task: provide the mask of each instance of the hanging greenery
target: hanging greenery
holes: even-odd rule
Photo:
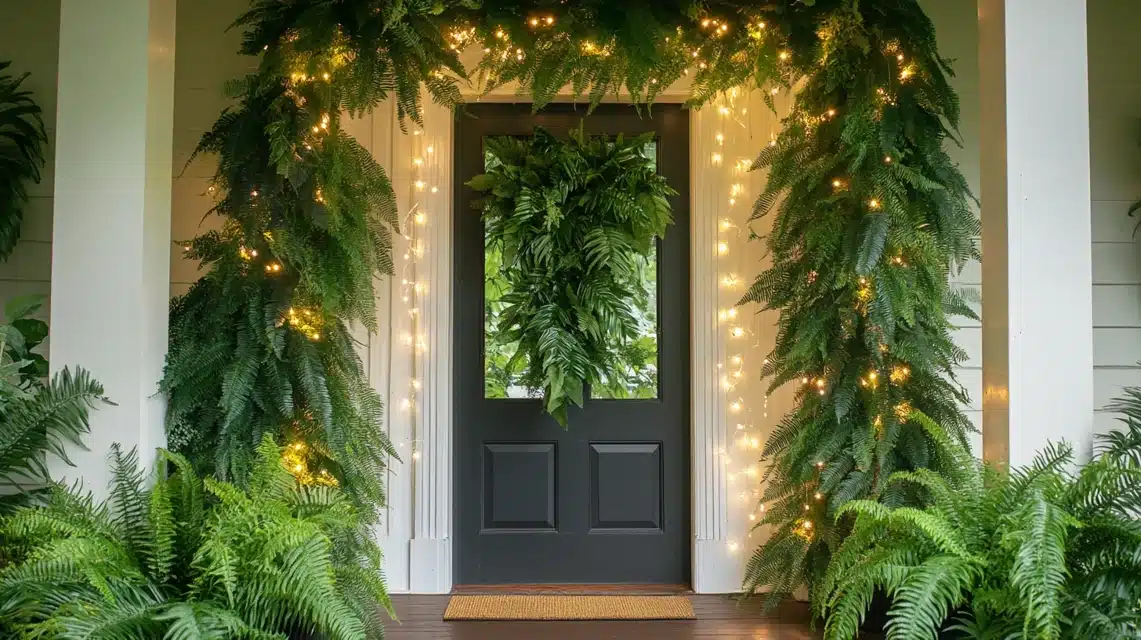
[[[201,261],[210,271],[171,306],[171,337],[163,387],[168,396],[168,436],[172,448],[187,453],[199,468],[243,483],[263,434],[309,444],[311,473],[328,473],[374,516],[383,500],[382,474],[387,457],[396,455],[380,426],[382,402],[367,381],[347,326],[353,322],[376,329],[373,277],[393,272],[391,246],[398,219],[392,185],[370,154],[340,128],[342,113],[361,114],[391,96],[400,115],[419,122],[422,86],[439,101],[455,102],[459,91],[436,70],[445,67],[460,71],[456,54],[447,46],[436,2],[304,2],[260,0],[235,25],[245,29],[242,53],[261,56],[260,69],[230,87],[238,106],[223,113],[197,150],[217,157],[218,169],[210,191],[217,197],[212,213],[224,217],[223,227],[186,243],[185,256]]]
[[[789,383],[801,385],[798,408],[784,419],[765,445],[764,455],[770,462],[763,499],[769,505],[761,525],[772,525],[773,533],[748,564],[747,587],[768,587],[779,599],[803,583],[816,587],[830,557],[849,530],[850,519],[834,517],[851,500],[875,495],[889,505],[914,504],[923,499],[910,485],[886,482],[894,472],[927,468],[946,473],[955,465],[910,414],[922,411],[964,447],[972,426],[961,410],[968,396],[954,378],[954,369],[967,355],[952,342],[950,315],[975,316],[965,297],[949,285],[949,277],[969,260],[980,258],[975,238],[981,233],[966,182],[944,150],[958,121],[958,100],[946,80],[950,64],[938,56],[933,26],[914,1],[896,0],[874,4],[822,3],[790,12],[781,28],[796,44],[787,62],[796,72],[798,99],[774,145],[760,153],[756,166],[769,168],[767,187],[755,205],[754,218],[775,215],[766,243],[773,266],[759,276],[744,299],[781,311],[775,347],[764,370],[774,388]]]
[[[640,364],[626,360],[645,330],[637,311],[648,307],[646,290],[642,282],[658,241],[672,220],[668,198],[676,194],[656,172],[656,158],[648,152],[653,134],[627,139],[585,135],[582,129],[572,132],[568,140],[559,139],[540,127],[531,138],[499,137],[486,142],[487,172],[472,179],[467,185],[487,195],[475,205],[482,210],[489,251],[499,257],[499,273],[507,286],[498,301],[503,306],[492,332],[491,344],[508,345],[512,352],[504,368],[530,390],[542,390],[545,410],[566,429],[570,403],[583,406],[584,385],[601,386],[609,379]]]
[[[48,142],[41,109],[33,99],[30,91],[20,88],[30,74],[14,77],[3,72],[11,66],[11,62],[0,62],[0,259],[7,259],[19,239],[23,218],[23,210],[28,198],[27,186],[29,182],[38,183],[45,163],[44,150]]]
[[[749,563],[747,588],[768,588],[778,599],[806,582],[815,591],[830,557],[851,527],[851,518],[833,518],[852,499],[878,496],[891,505],[920,502],[922,495],[886,481],[896,471],[926,468],[942,471],[950,461],[908,415],[920,409],[960,441],[970,426],[959,409],[965,391],[953,381],[953,367],[966,356],[951,340],[949,316],[972,314],[965,299],[947,285],[949,274],[979,254],[974,239],[979,232],[964,179],[943,150],[958,121],[957,99],[946,80],[950,65],[938,55],[932,25],[914,0],[712,0],[555,2],[512,0],[260,0],[237,24],[246,30],[243,52],[262,56],[260,70],[233,86],[240,104],[222,116],[199,148],[219,157],[214,213],[225,217],[223,229],[188,242],[186,255],[203,261],[210,272],[171,307],[171,346],[164,387],[170,398],[170,441],[204,468],[241,480],[264,433],[306,442],[313,473],[328,472],[361,504],[376,508],[382,499],[381,472],[390,447],[379,428],[380,400],[367,384],[347,328],[350,321],[374,328],[372,277],[393,270],[389,244],[397,219],[392,192],[380,166],[338,126],[342,112],[360,113],[391,97],[401,118],[419,121],[422,90],[445,105],[459,102],[458,82],[480,73],[491,86],[517,82],[539,108],[565,89],[596,104],[610,93],[627,93],[641,103],[687,75],[695,107],[730,88],[797,88],[797,100],[781,135],[756,163],[769,169],[769,187],[757,203],[756,216],[773,215],[772,233],[764,240],[774,262],[743,299],[782,311],[776,345],[766,372],[773,384],[804,383],[798,406],[766,444],[768,510],[762,522],[774,532]],[[529,382],[548,391],[548,408],[558,416],[574,398],[570,376],[590,381],[592,360],[568,348],[555,370],[535,370]],[[478,69],[463,69],[457,54],[469,46],[485,52]],[[556,350],[523,348],[536,364]],[[514,317],[534,319],[539,313],[520,302]]]

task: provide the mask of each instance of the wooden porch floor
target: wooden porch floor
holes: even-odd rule
[[[400,622],[390,623],[385,630],[388,640],[515,640],[630,639],[678,640],[697,639],[804,640],[822,637],[821,630],[811,631],[809,627],[809,612],[806,604],[791,602],[781,606],[775,614],[765,617],[759,611],[761,599],[740,603],[726,596],[690,595],[698,620],[686,621],[541,622],[445,622],[441,620],[450,596],[393,596],[392,600]]]

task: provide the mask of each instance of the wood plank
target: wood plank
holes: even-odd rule
[[[1141,327],[1141,286],[1135,285],[1094,285],[1093,290],[1093,312],[1094,328],[1131,327]]]
[[[1122,396],[1124,387],[1132,387],[1141,386],[1141,368],[1135,367],[1095,367],[1093,374],[1094,378],[1094,400],[1095,410],[1100,410]]]
[[[1134,243],[1094,243],[1092,249],[1092,261],[1093,285],[1134,285],[1141,284],[1141,253]]]
[[[1094,366],[1102,366],[1137,367],[1141,361],[1141,328],[1094,328],[1093,333]]]
[[[1134,243],[1137,239],[1135,235],[1139,220],[1136,216],[1128,216],[1128,211],[1134,201],[1126,200],[1093,200],[1091,211],[1091,231],[1093,243],[1106,242]]]

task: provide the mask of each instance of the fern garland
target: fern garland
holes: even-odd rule
[[[755,165],[769,170],[766,188],[755,205],[753,219],[773,215],[772,231],[765,240],[774,265],[759,276],[741,302],[755,302],[780,311],[776,342],[764,371],[773,389],[787,383],[800,384],[798,409],[784,419],[765,445],[764,456],[770,463],[763,500],[770,505],[761,524],[773,526],[774,533],[747,565],[747,588],[769,588],[777,599],[805,583],[814,588],[850,522],[833,516],[852,499],[878,496],[890,505],[915,503],[918,495],[907,486],[886,484],[894,472],[929,469],[950,474],[956,462],[941,457],[930,434],[910,416],[920,410],[964,446],[972,426],[961,410],[967,392],[954,381],[954,369],[967,355],[952,342],[950,315],[975,316],[963,294],[949,287],[948,276],[979,255],[975,239],[980,230],[966,182],[943,149],[958,120],[958,102],[946,79],[950,64],[938,56],[932,24],[912,0],[892,0],[875,4],[825,3],[793,8],[773,22],[799,46],[789,53],[787,78],[799,87],[796,103],[775,143],[760,154]]]
[[[445,44],[438,2],[304,2],[260,0],[235,25],[245,29],[242,53],[261,56],[260,69],[230,87],[239,105],[223,113],[196,151],[217,156],[218,168],[211,190],[218,198],[211,213],[224,217],[223,228],[186,243],[186,256],[200,260],[210,271],[171,306],[171,336],[163,387],[168,397],[168,435],[172,448],[187,453],[199,468],[243,483],[263,434],[310,443],[314,464],[341,484],[373,515],[383,501],[382,474],[387,457],[396,455],[380,426],[381,400],[367,382],[347,326],[353,322],[376,329],[373,277],[394,272],[390,247],[399,222],[390,181],[368,152],[340,129],[342,113],[361,114],[391,95],[402,118],[420,119],[422,85],[439,101],[455,102],[460,94],[439,69],[461,70],[455,52]]]
[[[500,301],[504,306],[493,333],[493,344],[515,345],[506,370],[521,369],[521,384],[543,392],[545,410],[565,429],[567,424],[570,403],[583,406],[584,385],[601,386],[607,378],[627,369],[626,348],[642,334],[635,308],[647,306],[641,276],[672,219],[668,198],[676,194],[656,172],[656,159],[645,154],[653,134],[627,139],[585,135],[584,130],[573,131],[566,142],[539,128],[531,138],[497,137],[486,142],[487,173],[474,177],[467,185],[487,195],[474,205],[482,210],[490,250],[501,256],[501,276],[507,284]]]

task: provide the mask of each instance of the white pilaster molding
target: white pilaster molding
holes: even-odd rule
[[[413,463],[415,500],[414,536],[411,542],[411,591],[418,593],[448,593],[452,586],[452,352],[452,228],[453,112],[438,105],[425,97],[424,126],[417,157],[423,161],[422,218],[414,220],[417,242],[422,241],[413,251],[422,251],[420,262],[422,289],[417,300],[422,346],[416,350],[416,369],[422,391],[417,416],[419,458]]]
[[[725,179],[717,174],[724,168],[710,166],[709,157],[723,151],[712,138],[720,117],[714,105],[691,111],[690,133],[691,157],[691,281],[692,329],[691,360],[693,492],[693,586],[696,593],[721,593],[738,590],[741,582],[733,560],[726,553],[729,537],[729,504],[725,459],[727,449],[726,396],[720,385],[725,348],[718,316],[721,281],[717,256],[719,215]]]
[[[1070,440],[1081,458],[1089,455],[1093,426],[1092,267],[1086,4],[1085,0],[979,0],[981,103],[981,189],[983,236],[983,450],[985,459],[1023,465],[1048,441]]]
[[[451,389],[452,295],[452,111],[435,104],[425,95],[423,128],[410,121],[403,132],[392,108],[382,108],[373,115],[374,155],[385,166],[391,177],[401,215],[401,235],[394,240],[395,275],[389,287],[380,289],[389,296],[377,306],[387,315],[388,335],[377,338],[378,347],[369,353],[374,368],[382,369],[386,387],[381,390],[390,408],[386,426],[402,460],[394,463],[389,476],[389,506],[382,534],[387,566],[395,575],[389,587],[393,592],[444,593],[451,591],[451,535],[452,393]]]
[[[52,467],[55,477],[82,478],[87,488],[104,495],[109,477],[106,453],[115,441],[127,449],[137,446],[141,460],[152,461],[155,448],[165,445],[163,400],[157,393],[168,342],[168,318],[175,34],[175,0],[62,0],[61,11],[51,296],[51,359],[53,370],[79,365],[90,370],[118,406],[100,407],[93,417],[88,451],[73,454],[78,470],[57,463]]]
[[[754,535],[752,528],[761,516],[762,474],[761,447],[770,430],[770,403],[761,374],[765,356],[772,348],[777,313],[760,311],[755,305],[736,307],[754,277],[768,265],[761,243],[751,241],[751,230],[763,235],[771,221],[749,222],[753,202],[765,185],[765,174],[749,170],[753,159],[779,129],[778,117],[765,105],[760,91],[732,90],[691,115],[692,216],[692,348],[694,528],[693,567],[694,590],[699,593],[724,593],[740,591],[748,557],[763,540],[763,531]],[[774,417],[784,405],[779,401]]]
[[[411,358],[402,357],[394,363],[393,349],[401,332],[411,330],[406,324],[408,317],[400,297],[399,280],[386,275],[374,278],[377,331],[369,332],[362,326],[351,326],[369,383],[382,399],[385,408],[381,428],[405,460],[411,452],[409,413],[398,410],[401,396],[397,397],[391,385],[394,364],[397,370],[397,377],[407,383],[410,377]],[[409,533],[411,526],[411,473],[400,460],[389,460],[385,479],[386,503],[374,533],[384,553],[384,573],[389,593],[408,593]],[[342,128],[373,155],[374,159],[390,175],[389,168],[393,166],[393,136],[401,134],[393,119],[394,105],[392,101],[383,101],[371,112],[359,118],[343,117]],[[399,258],[407,249],[403,237],[394,237],[393,257]]]

